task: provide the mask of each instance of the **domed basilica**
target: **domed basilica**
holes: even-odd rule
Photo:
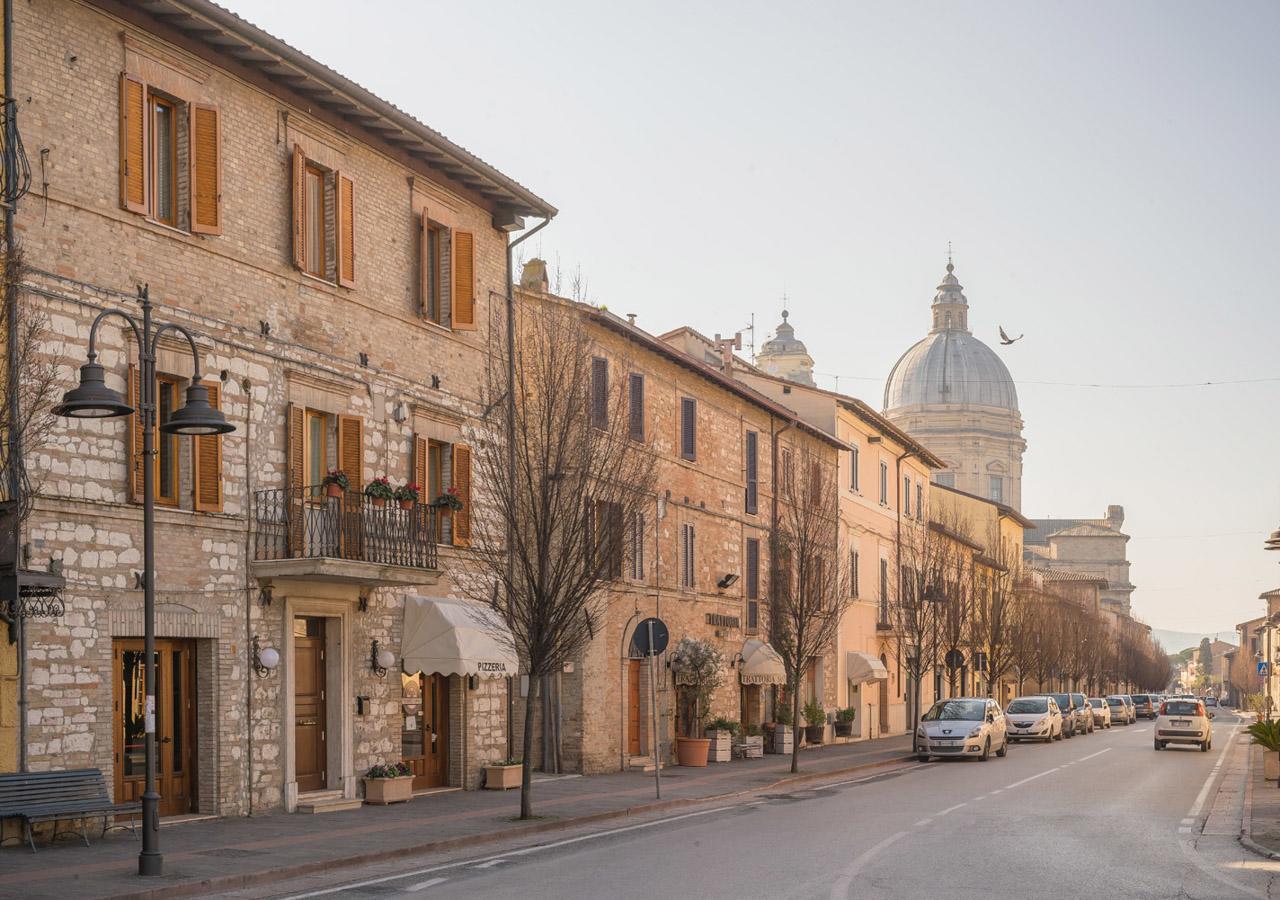
[[[1005,364],[993,350],[971,334],[968,323],[969,303],[955,274],[951,262],[932,302],[932,327],[927,336],[908,349],[893,367],[885,387],[884,415],[926,445],[947,463],[947,468],[934,476],[935,482],[988,498],[1020,510],[1022,459],[1025,449],[1015,384]]]

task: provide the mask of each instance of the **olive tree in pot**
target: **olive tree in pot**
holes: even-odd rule
[[[712,696],[724,679],[722,653],[707,640],[685,637],[677,644],[671,662],[678,684],[692,692],[694,720],[690,729],[692,734],[703,734],[710,714]],[[711,741],[707,738],[681,737],[677,739],[677,757],[681,766],[706,766]]]

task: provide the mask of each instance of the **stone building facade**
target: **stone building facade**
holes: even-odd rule
[[[1130,564],[1127,558],[1128,535],[1123,532],[1124,507],[1110,504],[1104,517],[1096,519],[1033,519],[1035,527],[1027,531],[1025,545],[1027,561],[1033,565],[1044,569],[1096,576],[1105,580],[1101,595],[1102,608],[1122,617],[1131,615],[1131,595],[1135,588],[1130,579]]]
[[[738,383],[702,359],[602,309],[580,307],[612,382],[640,378],[644,441],[657,458],[657,491],[643,520],[625,530],[625,574],[608,588],[605,625],[579,659],[568,662],[553,684],[531,688],[556,693],[560,710],[560,768],[568,772],[597,773],[653,763],[652,696],[656,696],[662,754],[673,754],[673,736],[693,736],[678,679],[667,665],[675,645],[685,636],[709,640],[720,650],[727,665],[724,682],[713,697],[711,715],[758,726],[771,719],[780,684],[742,683],[743,655],[750,641],[768,641],[770,578],[769,538],[775,514],[774,463],[786,454],[809,454],[835,475],[839,442],[803,421],[795,412]],[[815,698],[830,712],[838,705],[835,647],[812,663],[801,685],[802,699]],[[669,627],[670,646],[656,663],[657,678],[651,689],[648,664],[632,645],[638,623],[655,615]],[[535,277],[523,280],[522,303],[563,303],[545,294],[545,282]],[[535,763],[550,768],[544,754],[545,717],[535,723]]]
[[[420,785],[477,786],[482,762],[509,755],[506,709],[509,678],[473,679],[458,671],[399,672],[407,598],[453,598],[467,570],[469,516],[483,514],[483,485],[471,485],[463,427],[476,416],[490,342],[499,338],[505,291],[507,232],[526,215],[550,217],[556,210],[479,159],[378,98],[212,3],[184,0],[145,5],[52,0],[15,6],[14,69],[22,138],[40,152],[45,174],[19,212],[17,227],[29,269],[23,299],[49,317],[48,351],[63,363],[70,388],[96,314],[107,306],[136,310],[135,286],[146,283],[158,317],[195,332],[204,376],[235,431],[219,438],[160,439],[156,458],[159,675],[158,694],[162,813],[259,813],[357,801],[365,768],[384,760],[412,759]],[[27,462],[45,484],[24,536],[36,565],[60,560],[67,581],[65,617],[29,625],[26,738],[31,769],[98,767],[122,800],[138,795],[141,769],[141,456],[133,419],[69,420]],[[136,345],[117,319],[107,319],[96,336],[109,387],[137,397]],[[161,419],[171,413],[194,374],[190,350],[169,335],[158,343]],[[377,508],[360,489],[376,477],[421,485],[421,502]],[[451,486],[464,498],[464,510],[445,517],[426,503]],[[349,475],[350,491],[329,498],[319,483],[334,468]],[[254,669],[269,648],[280,655],[277,669]],[[397,660],[384,674],[376,665],[380,648]]]

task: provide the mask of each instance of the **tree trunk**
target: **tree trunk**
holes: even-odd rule
[[[520,820],[533,818],[531,791],[532,753],[532,726],[535,708],[535,695],[534,684],[536,683],[531,675],[529,681],[529,688],[525,700],[525,708],[524,731],[522,739],[522,764],[521,803]]]
[[[792,693],[793,745],[790,773],[798,773],[798,764],[801,728],[800,723],[800,717],[799,678]]]

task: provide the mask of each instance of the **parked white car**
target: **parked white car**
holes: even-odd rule
[[[1091,710],[1095,727],[1107,729],[1111,728],[1112,724],[1112,716],[1110,708],[1107,702],[1102,698],[1092,697],[1088,699],[1088,704]]]
[[[1202,701],[1195,699],[1169,699],[1162,704],[1157,715],[1155,724],[1154,745],[1155,750],[1163,750],[1169,743],[1185,743],[1198,745],[1203,753],[1211,749],[1213,733],[1211,719],[1213,714],[1207,711]]]
[[[1063,739],[1063,718],[1055,700],[1047,696],[1029,696],[1012,699],[1005,710],[1007,736],[1011,742],[1026,740],[1039,740],[1047,742]]]
[[[1111,695],[1104,699],[1111,711],[1112,720],[1113,724],[1129,725],[1136,721],[1135,709],[1127,697],[1123,695]]]
[[[993,751],[1000,757],[1005,757],[1008,748],[1007,719],[995,701],[985,698],[952,698],[936,702],[922,718],[915,735],[915,751],[920,762],[926,761],[932,756],[970,756],[985,761]]]

